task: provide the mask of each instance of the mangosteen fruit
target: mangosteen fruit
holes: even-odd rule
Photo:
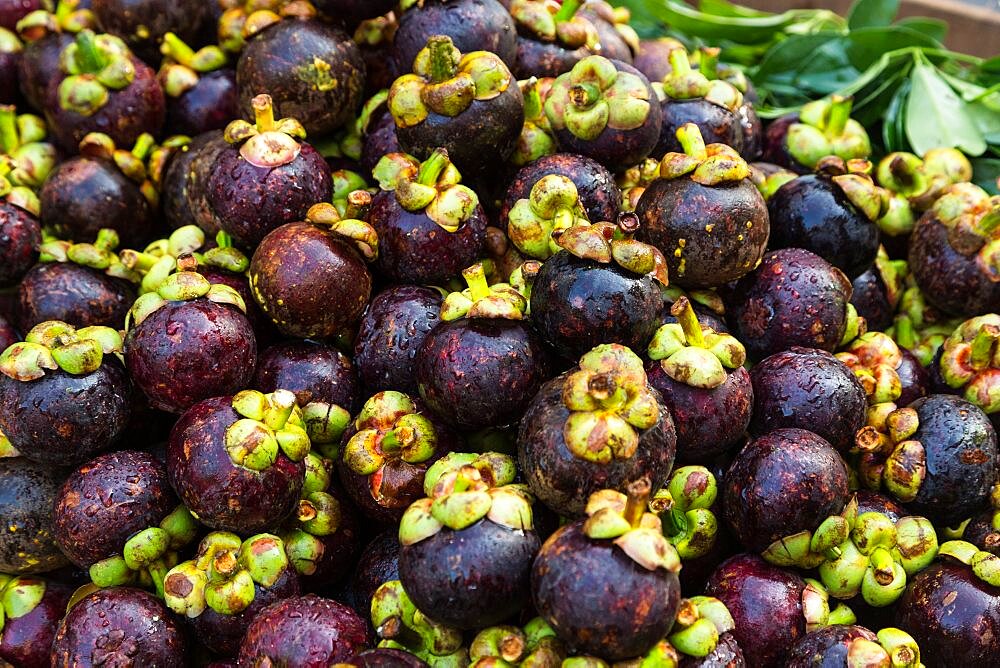
[[[155,64],[159,61],[161,45],[168,40],[167,35],[174,35],[185,40],[195,40],[211,13],[206,5],[194,2],[175,2],[171,0],[91,0],[92,9],[103,29],[123,39],[130,48],[145,61]]]
[[[576,189],[576,196],[585,213],[586,219],[593,222],[616,221],[619,212],[622,195],[612,173],[598,162],[587,157],[571,153],[557,153],[539,158],[525,165],[514,175],[503,197],[499,214],[500,221],[507,221],[510,213],[520,200],[530,200],[532,190],[542,179],[552,176],[559,176],[570,180]]]
[[[213,166],[218,155],[230,147],[222,131],[210,131],[194,137],[191,141],[178,147],[163,168],[160,185],[160,199],[164,218],[168,226],[175,229],[194,223],[207,234],[213,235],[221,231],[219,220],[209,204],[207,185]]]
[[[0,526],[0,572],[14,575],[43,573],[55,570],[67,564],[67,560],[56,544],[53,535],[53,518],[52,511],[57,493],[65,475],[63,470],[50,465],[37,463],[22,457],[5,457],[0,460],[0,513],[6,520],[5,526]]]
[[[493,665],[502,662],[518,665],[559,665],[566,659],[566,649],[547,622],[539,616],[528,622],[523,628],[510,625],[493,626],[480,630],[469,644],[469,659],[476,665]]]
[[[791,648],[785,665],[789,668],[806,668],[814,666],[892,665],[921,665],[920,650],[913,638],[903,631],[889,627],[875,633],[864,627],[855,625],[833,625],[813,631],[802,638]]]
[[[509,11],[514,20],[517,32],[516,43],[516,64],[514,72],[518,79],[526,79],[532,76],[545,77],[557,77],[573,68],[577,62],[600,51],[600,36],[596,27],[587,17],[577,14],[584,0],[571,0],[557,5],[539,0],[510,0]]]
[[[38,260],[38,249],[42,241],[41,225],[39,219],[39,199],[26,187],[15,187],[0,173],[0,234],[0,286],[8,287],[17,284]],[[0,172],[5,170],[1,165]]]
[[[226,55],[219,47],[211,45],[195,50],[173,31],[164,35],[160,51],[166,56],[157,75],[166,96],[166,115],[165,134],[194,136],[213,130],[224,129],[231,120],[239,115],[239,104],[235,71],[226,65]]]
[[[97,19],[89,8],[80,7],[80,3],[73,0],[58,0],[50,13],[47,8],[38,8],[30,12],[8,29],[16,30],[25,47],[19,64],[18,76],[21,93],[33,109],[44,109],[48,100],[47,93],[53,81],[60,77],[60,55],[64,47],[74,42],[74,35],[82,30],[96,27]]]
[[[884,247],[880,245],[873,266],[852,280],[852,296],[851,301],[860,317],[864,318],[870,331],[885,331],[893,325],[894,317],[905,287],[904,282],[909,273],[905,260],[891,260]]]
[[[548,78],[539,81],[537,77],[518,82],[524,102],[524,122],[513,152],[508,162],[515,167],[523,167],[542,158],[555,154],[558,148],[556,139],[544,110],[544,101],[551,87],[552,79]]]
[[[399,580],[391,580],[378,587],[370,601],[370,618],[378,639],[378,648],[403,650],[433,665],[465,665],[469,662],[467,649],[463,645],[463,636],[460,630],[434,621],[417,609]]]
[[[797,114],[781,117],[770,124],[764,137],[763,160],[802,174],[811,172],[823,158],[833,155],[846,161],[854,159],[867,159],[871,153],[871,144],[867,133],[862,125],[850,117],[853,102],[851,98],[835,95],[806,104]]]
[[[70,586],[36,577],[0,575],[0,596],[3,602],[4,621],[0,621],[0,659],[22,668],[36,668],[50,665],[50,650],[59,622],[65,614],[72,591]]]

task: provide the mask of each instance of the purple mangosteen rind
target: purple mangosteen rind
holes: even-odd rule
[[[600,36],[596,27],[585,15],[576,16],[582,4],[579,0],[572,0],[560,6],[558,11],[554,14],[532,2],[516,2],[511,4],[510,11],[517,29],[516,48],[517,52],[515,74],[521,79],[533,76],[556,77],[572,69],[575,64],[584,58],[598,52],[600,44]]]
[[[0,275],[0,285],[8,286],[17,284],[38,259],[38,246],[42,243],[41,226],[37,216],[38,208],[33,212],[22,206],[12,203],[9,194],[5,199],[0,199],[0,229],[3,235],[0,244],[0,256],[4,261],[4,267]],[[0,176],[0,192],[3,188],[2,179]],[[26,207],[32,206],[22,200]]]
[[[588,220],[596,222],[617,220],[621,202],[621,192],[614,180],[614,176],[604,166],[592,159],[572,153],[558,153],[548,156],[542,157],[522,167],[515,175],[508,186],[502,202],[499,214],[501,221],[506,221],[511,209],[518,200],[528,198],[534,185],[542,178],[549,175],[563,176],[571,180],[576,188],[580,202],[586,212]]]
[[[173,32],[179,33],[186,40],[194,40],[211,14],[207,7],[185,3],[161,2],[131,2],[127,0],[99,0],[92,2],[93,10],[102,28],[108,32],[120,36],[144,61],[156,64],[164,50],[161,45],[169,40],[171,35],[180,40]]]
[[[33,462],[23,457],[0,459],[0,509],[7,521],[0,531],[0,570],[11,575],[42,573],[55,570],[67,564],[67,560],[53,537],[52,522],[52,509],[60,487],[64,470]]]
[[[0,576],[0,595],[3,599],[4,621],[0,623],[3,633],[0,637],[0,659],[20,665],[43,665],[49,661],[49,650],[59,622],[64,615],[72,590],[70,586],[34,577],[14,576]]]

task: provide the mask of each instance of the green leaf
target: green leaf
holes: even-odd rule
[[[948,28],[948,23],[942,20],[925,17],[907,17],[896,22],[895,26],[904,27],[914,31],[922,33],[938,42],[943,42],[947,36]]]
[[[1000,177],[1000,158],[980,158],[972,160],[974,178],[973,179],[976,184],[992,194],[1000,194],[997,181]]]
[[[940,46],[938,42],[924,34],[907,28],[893,27],[886,28],[872,27],[853,30],[845,37],[845,46],[848,57],[852,65],[863,71],[879,61],[884,54],[907,48],[920,47],[932,48]]]
[[[912,88],[906,106],[905,132],[911,146],[918,156],[933,148],[944,147],[956,147],[971,156],[981,155],[987,148],[986,142],[969,113],[966,105],[951,87],[924,58],[916,62],[911,77]]]
[[[890,25],[897,14],[899,9],[900,0],[855,0],[848,13],[848,25],[851,30],[867,27],[878,27]]]
[[[1000,113],[983,102],[974,102],[966,105],[967,109],[977,128],[989,144],[1000,145]]]
[[[882,134],[886,152],[905,150],[907,148],[904,128],[905,110],[910,88],[910,79],[904,79],[889,103],[883,121]]]
[[[700,0],[698,4],[699,9],[704,13],[719,16],[753,18],[757,18],[773,16],[773,13],[758,10],[729,2],[726,0]]]

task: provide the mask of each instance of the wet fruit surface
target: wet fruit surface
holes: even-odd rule
[[[56,544],[53,534],[53,505],[65,471],[19,458],[0,459],[0,516],[5,518],[4,526],[0,526],[0,570],[5,573],[42,573],[54,570],[67,563],[65,557]]]

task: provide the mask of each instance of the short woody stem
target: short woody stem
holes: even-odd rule
[[[628,484],[627,489],[627,501],[623,516],[633,528],[637,528],[640,524],[643,515],[646,511],[651,491],[651,483],[648,477],[644,477]]]
[[[600,99],[601,92],[598,86],[590,83],[580,83],[572,86],[569,91],[569,97],[572,104],[577,108],[584,109],[591,107]]]
[[[254,97],[251,102],[255,117],[255,125],[259,132],[269,132],[275,130],[275,122],[272,98],[266,94],[261,94]]]
[[[701,47],[700,52],[699,71],[707,78],[711,80],[718,77],[717,71],[720,53],[720,48],[716,47]]]
[[[829,117],[825,131],[826,136],[831,137],[836,137],[842,135],[849,119],[853,101],[851,97],[835,96],[831,97],[831,103],[829,113]]]
[[[701,326],[690,302],[686,296],[680,296],[671,307],[671,314],[676,317],[684,332],[687,343],[691,346],[700,347],[705,347],[705,343]]]
[[[450,164],[450,160],[446,149],[439,148],[434,150],[428,159],[421,164],[419,170],[417,177],[417,182],[422,185],[430,186],[434,186],[441,174]]]
[[[693,123],[686,123],[676,130],[676,136],[684,151],[688,156],[703,159],[707,156],[707,149],[702,135],[698,126]]]
[[[441,83],[454,77],[457,71],[454,45],[450,37],[437,35],[429,39],[427,45],[429,52],[429,67],[432,83]]]
[[[560,8],[553,17],[555,22],[558,23],[567,21],[573,18],[580,7],[582,3],[582,0],[563,0]]]
[[[982,326],[976,334],[971,344],[970,358],[969,362],[972,367],[977,370],[982,370],[987,368],[991,365],[997,340],[1000,339],[1000,327],[990,324]]]

